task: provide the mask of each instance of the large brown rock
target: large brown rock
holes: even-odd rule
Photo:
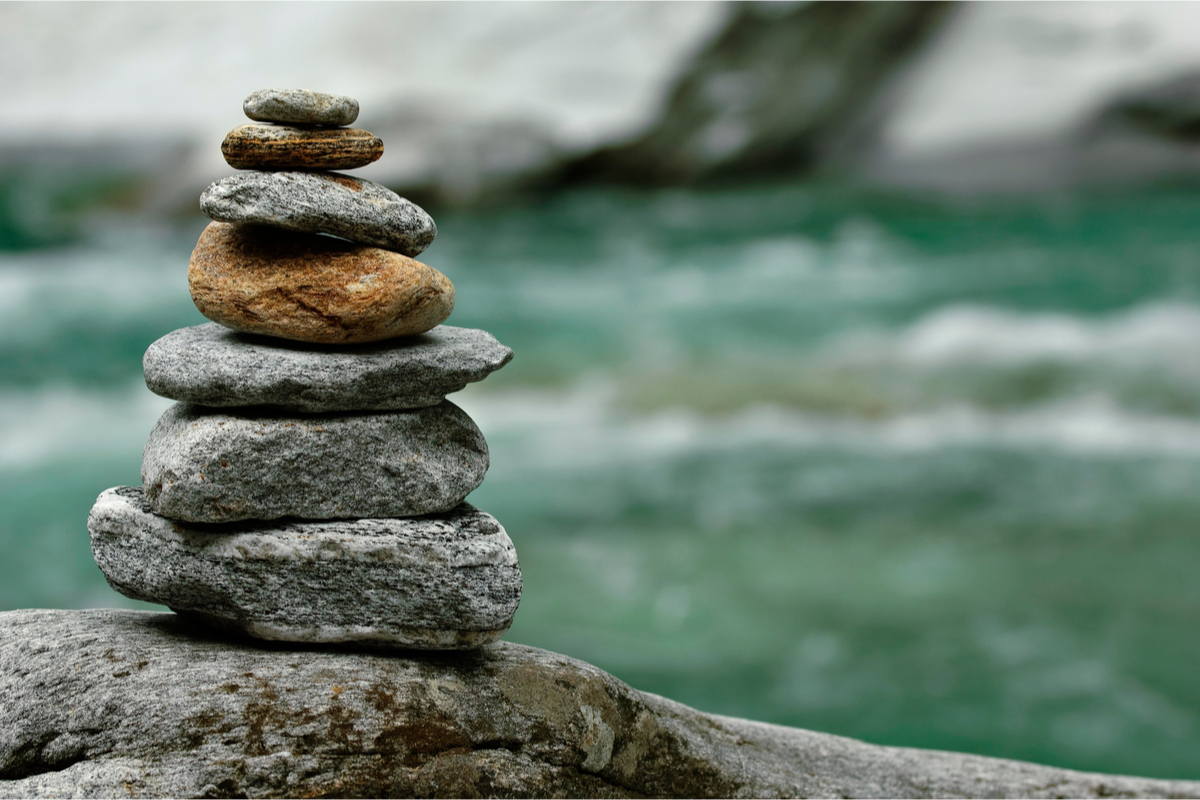
[[[702,713],[662,697],[637,691],[594,666],[543,650],[503,642],[462,654],[386,656],[375,653],[224,641],[172,615],[139,612],[30,610],[0,614],[0,797],[1079,797],[1200,797],[1200,782],[1145,779],[1080,772],[965,754],[877,746],[838,736]]]
[[[351,128],[301,128],[281,125],[247,124],[235,128],[227,134],[221,148],[226,161],[235,168],[256,170],[351,169],[364,166],[380,159],[384,149],[382,141],[368,131]]]
[[[448,318],[454,306],[454,286],[437,270],[398,253],[327,237],[282,231],[272,228],[213,222],[204,230],[190,260],[189,286],[194,304],[206,317],[236,330],[308,342],[334,344],[371,342],[426,332]]]

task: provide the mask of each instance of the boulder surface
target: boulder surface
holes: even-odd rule
[[[557,654],[510,643],[496,643],[472,652],[393,655],[224,641],[174,615],[112,610],[81,611],[27,610],[0,614],[0,797],[524,796],[539,797],[1200,797],[1200,782],[1156,780],[1079,772],[963,754],[876,746],[837,736],[701,713],[670,700],[635,690],[595,667]]]
[[[484,330],[441,325],[423,334],[363,345],[335,347],[239,333],[215,322],[175,330],[152,343],[144,355],[143,366],[147,386],[155,393],[168,398],[213,407],[269,406],[288,411],[311,412],[415,409],[439,404],[447,395],[483,379],[509,362],[514,353]]]
[[[215,181],[201,195],[200,208],[209,218],[222,222],[258,224],[299,232],[332,234],[357,243],[392,250],[407,256],[417,256],[431,244],[438,233],[433,219],[420,207],[381,185],[341,174],[285,171],[271,172],[250,170]]]
[[[468,649],[497,640],[510,627],[523,586],[515,549],[504,530],[493,517],[465,503],[446,513],[406,519],[258,522],[217,525],[183,524],[152,513],[140,487],[119,487],[102,492],[87,519],[94,559],[113,589],[127,596],[193,614],[206,623],[263,639],[299,642],[357,642],[418,649]]]
[[[150,433],[143,453],[142,476],[146,497],[155,513],[180,521],[218,523],[250,519],[270,520],[288,516],[315,519],[412,516],[450,511],[482,482],[490,462],[486,441],[473,421],[453,403],[445,401],[436,406],[411,411],[299,416],[272,414],[265,410],[237,409],[236,415],[179,402],[165,412]]]

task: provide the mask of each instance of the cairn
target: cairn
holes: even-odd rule
[[[221,151],[238,173],[213,183],[201,196],[201,210],[212,219],[191,256],[188,275],[191,299],[211,323],[174,331],[150,345],[143,362],[146,384],[155,393],[179,401],[161,416],[144,447],[141,487],[113,487],[100,495],[87,520],[94,558],[111,586],[125,596],[168,606],[183,617],[263,639],[318,643],[348,642],[418,649],[470,649],[499,639],[510,626],[523,588],[515,548],[496,519],[462,501],[483,479],[490,462],[486,442],[471,418],[444,397],[506,365],[513,353],[484,331],[445,326],[454,303],[454,286],[439,272],[415,259],[436,237],[436,225],[423,209],[378,184],[330,171],[359,168],[380,158],[384,144],[367,131],[349,127],[359,115],[356,100],[306,91],[266,90],[248,96],[243,109],[252,121],[229,132]]]

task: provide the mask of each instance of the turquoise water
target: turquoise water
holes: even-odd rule
[[[459,293],[453,324],[487,328],[517,352],[512,365],[456,397],[489,437],[493,468],[470,500],[499,517],[519,549],[527,589],[509,638],[589,660],[636,686],[711,711],[830,731],[883,743],[963,750],[1101,771],[1200,779],[1200,579],[1200,193],[1181,188],[1045,200],[953,204],[831,187],[691,193],[578,193],[537,204],[438,217],[440,236],[423,259],[452,277]],[[205,220],[187,220],[170,229],[139,227],[120,217],[80,231],[72,244],[40,248],[13,234],[27,248],[0,255],[0,608],[133,606],[108,589],[88,553],[85,518],[93,498],[106,486],[137,482],[142,443],[167,403],[140,383],[140,355],[153,338],[201,319],[186,295],[186,261]]]

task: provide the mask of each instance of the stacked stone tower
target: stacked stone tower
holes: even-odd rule
[[[254,92],[243,107],[254,123],[233,129],[221,147],[228,163],[242,172],[216,182],[203,193],[200,207],[212,220],[190,257],[189,286],[196,307],[215,322],[174,331],[151,345],[142,363],[150,390],[178,401],[159,419],[144,448],[141,487],[116,487],[100,495],[87,522],[95,559],[112,588],[132,598],[158,603],[203,623],[265,639],[318,643],[349,642],[421,649],[469,649],[497,639],[508,629],[521,596],[521,575],[513,544],[496,520],[462,500],[482,482],[489,463],[486,441],[471,419],[445,397],[508,363],[513,353],[484,331],[441,325],[453,309],[454,287],[444,275],[415,259],[436,237],[435,223],[421,208],[379,185],[328,170],[361,168],[382,156],[383,143],[369,132],[348,127],[358,116],[358,103],[349,98],[302,91]]]

